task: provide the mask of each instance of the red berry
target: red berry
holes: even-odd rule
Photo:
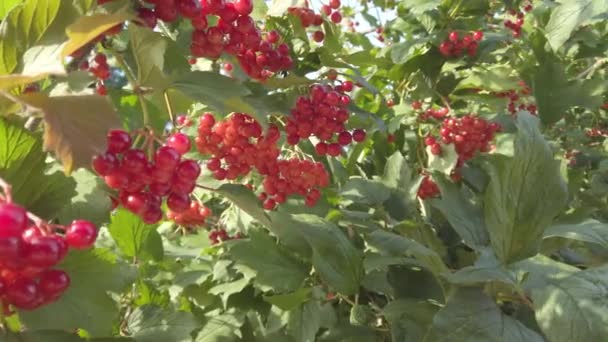
[[[27,309],[35,302],[37,298],[39,293],[37,284],[31,279],[22,277],[19,277],[7,287],[5,295],[7,301],[12,304],[19,308]]]
[[[167,139],[166,145],[172,147],[178,152],[182,155],[186,153],[190,150],[191,146],[190,140],[188,136],[182,133],[176,133],[171,136]]]
[[[453,31],[449,34],[448,38],[450,42],[454,43],[458,42],[459,38],[459,36],[457,32]]]
[[[107,148],[108,152],[117,154],[118,153],[122,153],[128,149],[131,145],[131,137],[126,131],[122,130],[110,130],[107,136],[107,144],[108,144]]]
[[[97,228],[92,222],[84,220],[75,220],[71,225],[67,227],[66,231],[65,236],[66,241],[69,247],[76,249],[87,249],[91,247],[94,243],[97,237]]]
[[[344,131],[340,133],[338,137],[338,143],[343,146],[345,146],[351,143],[352,141],[352,137],[350,133],[346,131]]]
[[[327,154],[333,157],[336,157],[340,155],[342,151],[341,150],[340,145],[336,143],[332,143],[327,145]]]
[[[69,275],[65,272],[60,270],[46,270],[40,275],[39,282],[38,286],[40,291],[45,297],[50,298],[55,297],[61,294],[69,287],[70,283],[70,279]]]
[[[330,0],[329,2],[329,6],[333,9],[338,9],[341,5],[341,4],[340,0]]]
[[[244,16],[246,16],[253,12],[253,4],[252,0],[235,0],[234,5],[234,6],[238,13]]]
[[[9,203],[0,203],[0,239],[20,236],[25,229],[28,221],[27,216],[26,210],[19,206],[15,204]]]
[[[362,129],[355,129],[352,135],[354,141],[359,143],[365,140],[366,136],[366,132]]]
[[[271,199],[266,199],[263,203],[263,208],[267,210],[272,210],[276,207],[276,203],[275,200]]]
[[[323,32],[319,30],[313,33],[312,37],[315,42],[322,42],[324,40],[325,36]]]
[[[188,195],[184,195],[173,193],[171,193],[167,199],[167,207],[174,212],[179,213],[184,211],[188,209],[190,206],[191,201],[189,196]]]
[[[183,179],[195,181],[198,177],[200,175],[201,169],[198,163],[193,160],[183,160],[179,165],[176,172],[176,175]]]
[[[477,41],[481,41],[483,38],[483,32],[479,31],[474,31],[472,35],[474,40]]]
[[[58,236],[54,235],[52,236],[35,236],[29,239],[25,244],[25,260],[29,266],[45,268],[47,267],[51,267],[58,263],[62,257],[62,244],[57,240],[62,239]]]
[[[441,145],[440,145],[437,143],[430,145],[432,155],[440,155],[442,151]]]
[[[333,12],[330,17],[331,21],[337,24],[338,22],[339,24],[342,20],[342,16],[340,12],[336,11],[337,12]]]
[[[166,171],[172,171],[176,168],[179,163],[180,159],[180,154],[177,150],[172,147],[168,146],[162,146],[155,152],[155,164],[156,168]]]

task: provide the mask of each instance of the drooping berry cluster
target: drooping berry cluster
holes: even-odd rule
[[[110,77],[110,70],[109,66],[107,62],[107,56],[102,53],[97,53],[89,62],[86,58],[80,63],[79,68],[81,70],[85,70],[89,72],[97,78],[96,89],[97,94],[102,95],[102,96],[107,94],[107,90],[105,86],[104,81]]]
[[[479,31],[475,31],[472,33],[466,35],[460,40],[458,32],[453,31],[449,33],[448,38],[439,45],[439,51],[443,56],[448,58],[453,57],[461,57],[466,52],[469,56],[473,57],[477,54],[478,44],[483,38],[483,32]]]
[[[508,19],[504,21],[504,26],[510,30],[511,30],[513,37],[517,38],[521,37],[522,27],[525,21],[524,20],[525,13],[530,12],[533,8],[532,2],[527,2],[521,10],[517,10],[513,9],[509,11],[510,15],[516,18],[515,20]]]
[[[265,178],[262,183],[263,191],[260,197],[264,204],[264,209],[271,210],[278,204],[285,202],[288,196],[298,194],[305,197],[307,205],[314,206],[321,196],[320,188],[327,186],[329,181],[328,175],[322,164],[296,158],[290,159],[281,159],[280,150],[277,144],[280,137],[280,132],[277,126],[271,125],[265,135],[257,121],[247,114],[241,113],[235,113],[224,120],[217,122],[211,113],[206,113],[200,118],[196,143],[199,153],[212,156],[207,162],[207,167],[214,175],[215,179],[222,180],[226,179],[233,180],[247,175],[254,169]]]
[[[531,94],[531,89],[524,81],[520,81],[519,84],[521,88],[518,90],[512,89],[505,92],[495,93],[496,96],[500,98],[508,98],[509,100],[507,107],[507,109],[513,116],[519,110],[526,110],[533,115],[537,115],[537,106],[533,103],[524,99]]]
[[[238,233],[233,236],[232,237],[228,235],[227,231],[223,229],[217,229],[209,232],[208,237],[211,242],[212,245],[215,245],[225,241],[227,241],[235,239],[240,239],[243,237]]]
[[[201,154],[213,156],[207,161],[207,168],[213,172],[215,178],[219,180],[232,180],[246,175],[255,167],[263,174],[267,174],[269,168],[273,168],[280,153],[276,143],[280,137],[280,132],[276,126],[271,126],[263,136],[262,128],[256,120],[244,113],[236,113],[225,120],[217,122],[211,113],[205,113],[200,119],[198,129],[198,135],[195,140],[197,148]]]
[[[442,126],[440,130],[441,140],[442,144],[453,144],[458,155],[458,162],[457,166],[461,166],[465,162],[473,157],[476,152],[487,152],[491,150],[491,143],[497,131],[501,128],[497,123],[491,123],[482,118],[477,117],[473,115],[466,115],[461,117],[453,117],[444,119]],[[439,155],[442,151],[441,146],[436,138],[432,136],[428,136],[425,140],[425,145],[430,146],[432,154]]]
[[[305,204],[310,207],[313,207],[321,197],[321,193],[319,189],[329,185],[329,175],[322,164],[308,160],[292,159],[286,160],[278,160],[277,165],[276,172],[272,172],[265,177],[262,183],[263,191],[259,196],[263,203],[264,208],[268,210],[274,209],[277,204],[283,204],[289,195],[298,194],[305,197]]]
[[[83,220],[74,221],[68,226],[50,225],[38,220],[31,221],[26,210],[20,206],[7,200],[0,200],[0,301],[6,311],[10,313],[11,306],[22,310],[32,310],[55,301],[63,294],[70,284],[70,277],[66,272],[55,268],[64,258],[67,254],[69,249],[89,249],[94,243],[97,236],[97,228],[93,223]]]
[[[296,107],[291,110],[291,116],[286,124],[287,142],[292,145],[296,145],[300,140],[315,136],[321,141],[316,146],[316,152],[320,155],[338,156],[341,152],[341,147],[348,145],[353,141],[360,142],[365,139],[365,131],[358,129],[351,133],[346,130],[345,124],[349,117],[347,107],[350,102],[350,97],[330,86],[320,85],[312,85],[309,96],[300,96],[296,101]],[[346,84],[343,84],[338,90],[348,91]]]
[[[132,147],[132,137],[124,130],[111,130],[107,137],[107,151],[103,154],[95,156],[93,160],[93,168],[99,175],[104,177],[105,183],[111,188],[119,191],[118,200],[125,208],[138,215],[147,223],[155,223],[162,219],[161,205],[164,196],[169,209],[176,213],[180,213],[190,208],[190,194],[195,187],[195,183],[200,173],[200,167],[196,161],[182,158],[182,155],[189,151],[191,146],[189,138],[181,133],[176,133],[170,136],[163,146],[159,147],[149,159],[144,150]],[[147,144],[153,143],[148,135]]]
[[[167,218],[173,221],[179,225],[186,227],[198,227],[204,225],[206,220],[212,213],[210,209],[197,201],[192,201],[189,208],[187,210],[180,212],[175,212],[172,210],[167,211]]]

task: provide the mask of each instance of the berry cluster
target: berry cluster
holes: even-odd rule
[[[437,185],[431,178],[429,175],[425,175],[422,181],[418,190],[417,195],[419,198],[423,200],[436,197],[440,194],[440,190]]]
[[[167,211],[167,218],[173,221],[179,225],[186,227],[196,227],[204,225],[206,220],[212,213],[210,209],[197,201],[192,201],[189,208],[181,212],[175,212],[172,210]]]
[[[445,57],[460,57],[466,52],[469,56],[473,57],[477,54],[478,42],[483,39],[483,32],[479,31],[474,31],[473,33],[466,35],[460,40],[459,35],[456,31],[451,31],[448,36],[448,39],[442,42],[439,46],[439,52]]]
[[[440,130],[441,140],[442,144],[454,144],[458,157],[458,166],[471,159],[477,151],[482,152],[487,152],[491,150],[491,143],[496,132],[501,128],[497,123],[491,123],[481,118],[476,117],[473,115],[467,115],[457,118],[445,118]],[[425,140],[425,144],[431,148],[431,153],[438,155],[442,152],[438,139],[432,136],[428,136]]]
[[[350,97],[342,92],[352,90],[352,82],[347,85],[345,81],[337,90],[331,86],[317,85],[312,86],[309,96],[300,96],[296,101],[296,107],[291,110],[291,116],[286,124],[287,142],[292,145],[296,145],[300,140],[315,136],[321,140],[316,146],[316,152],[320,155],[338,156],[341,152],[341,147],[348,145],[353,141],[360,142],[365,139],[365,131],[358,129],[351,133],[346,130],[345,124],[349,117],[349,113],[346,108],[350,102]]]
[[[523,8],[523,10],[515,10],[513,9],[509,11],[510,15],[516,18],[515,21],[508,19],[504,21],[504,26],[509,29],[510,29],[514,38],[518,38],[521,36],[522,28],[524,23],[524,19],[525,13],[529,12],[533,9],[533,5],[529,1]]]
[[[49,225],[36,218],[30,222],[27,211],[19,205],[12,203],[8,194],[6,200],[0,200],[0,299],[5,311],[10,312],[10,307],[27,310],[32,310],[55,301],[63,294],[70,284],[70,278],[67,273],[54,267],[64,259],[70,249],[87,249],[93,245],[97,236],[97,228],[93,223],[83,220],[74,221],[68,226]]]
[[[193,126],[194,123],[190,118],[185,115],[178,115],[176,118],[176,123],[178,126],[178,128],[189,127]]]
[[[267,174],[275,165],[280,152],[277,146],[277,142],[280,137],[280,132],[276,126],[271,126],[263,136],[262,128],[256,120],[244,113],[236,113],[225,120],[217,122],[211,113],[206,113],[199,118],[198,135],[195,139],[196,145],[201,154],[213,156],[207,161],[207,168],[212,171],[216,180],[233,180],[241,176],[247,175],[254,166],[263,174]]]
[[[421,112],[419,114],[420,120],[425,121],[430,120],[428,119],[442,120],[447,117],[450,111],[448,107],[444,107],[434,108],[430,107],[423,111],[420,111],[421,110],[423,106],[422,102],[418,101],[413,101],[411,105],[413,110]]]
[[[271,125],[264,136],[260,124],[250,116],[243,113],[235,113],[225,120],[217,122],[211,113],[206,113],[200,118],[196,143],[199,153],[212,156],[207,162],[207,167],[218,180],[228,179],[233,180],[247,175],[254,169],[264,177],[263,183],[263,191],[260,195],[264,208],[268,210],[274,209],[277,205],[285,202],[288,196],[298,194],[305,197],[307,205],[314,206],[321,196],[319,189],[328,185],[329,177],[322,164],[296,158],[284,160],[280,158],[280,150],[277,144],[280,137],[280,132],[277,126]]]
[[[528,97],[531,93],[531,89],[524,81],[520,81],[519,84],[522,88],[519,90],[514,90],[514,89],[499,93],[495,93],[495,96],[502,98],[508,98],[509,102],[507,106],[507,110],[513,115],[519,110],[526,110],[535,116],[537,113],[537,106],[533,103],[529,103],[524,101],[523,97]]]
[[[590,137],[591,138],[604,137],[608,137],[608,129],[599,128],[597,127],[592,127],[594,128],[587,129],[585,132],[586,136]]]
[[[155,223],[162,219],[161,205],[163,197],[167,197],[166,202],[169,209],[176,213],[180,213],[190,208],[191,201],[190,194],[194,189],[196,180],[200,173],[200,167],[196,161],[182,158],[182,155],[189,151],[191,146],[189,138],[181,133],[175,133],[168,138],[164,145],[158,148],[150,161],[144,150],[132,147],[132,140],[129,134],[122,130],[111,130],[107,137],[107,151],[103,154],[93,157],[93,168],[99,175],[104,177],[105,183],[111,188],[119,191],[118,200],[125,208],[138,215],[147,223]],[[149,148],[152,142],[149,135],[146,140]]]
[[[289,195],[298,194],[305,197],[305,204],[310,207],[313,207],[321,197],[321,193],[319,189],[329,185],[329,175],[321,163],[308,160],[292,159],[282,160],[277,162],[277,171],[266,175],[262,183],[264,192],[259,195],[260,200],[263,201],[263,207],[268,210],[274,209],[277,204],[284,203]]]
[[[384,28],[380,26],[381,27],[377,27],[375,31],[377,35],[376,37],[380,42],[384,42],[385,39],[383,35],[384,31]]]
[[[340,8],[341,4],[340,0],[330,0],[328,5],[322,5],[321,10],[333,23],[339,24],[342,20],[342,15],[338,9]]]
[[[102,53],[98,53],[89,61],[85,58],[79,65],[79,69],[84,71],[85,70],[89,72],[98,79],[96,86],[96,93],[103,96],[107,94],[107,90],[103,82],[110,77],[110,70],[109,66],[107,62],[107,56]]]
[[[228,233],[223,229],[216,229],[218,230],[213,230],[209,232],[208,237],[211,242],[212,245],[215,245],[225,241],[242,238],[242,236],[238,233],[232,237],[228,235]]]

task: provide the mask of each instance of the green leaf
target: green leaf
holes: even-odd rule
[[[312,288],[302,288],[292,293],[279,295],[269,296],[263,296],[264,300],[276,306],[281,309],[286,311],[290,311],[294,309],[310,299],[311,298]]]
[[[384,307],[382,312],[391,326],[393,341],[423,341],[426,334],[432,323],[434,316],[439,309],[439,306],[428,301],[424,301],[407,298],[401,298],[390,302]]]
[[[479,67],[471,69],[470,74],[458,83],[456,89],[482,89],[495,92],[502,92],[514,89],[518,89],[520,87],[518,83],[519,80],[512,67],[505,65],[494,65],[487,67]]]
[[[547,286],[533,290],[532,295],[536,317],[539,325],[551,342],[587,341],[603,341],[608,339],[608,317],[606,313],[608,306],[608,300],[605,293],[608,286],[608,267],[602,267],[578,272],[567,278],[552,281]]]
[[[441,145],[442,151],[440,155],[436,155],[431,152],[431,146],[427,146],[426,150],[428,158],[428,165],[429,169],[441,172],[448,176],[452,173],[458,161],[458,155],[453,144],[447,145]]]
[[[263,0],[253,0],[253,10],[251,14],[249,15],[255,20],[262,20],[267,14],[269,9],[265,1]]]
[[[517,280],[514,274],[510,271],[500,266],[490,267],[468,266],[453,273],[444,274],[444,278],[453,284],[463,286],[477,285],[489,282],[500,282],[509,285],[513,285],[517,284]]]
[[[96,95],[74,95],[49,97],[44,94],[38,93],[20,97],[24,102],[42,111],[45,123],[44,146],[45,150],[52,150],[63,165],[67,174],[80,167],[90,167],[92,156],[105,152],[107,133],[110,129],[120,127],[120,121],[111,103],[105,97]]]
[[[69,39],[62,51],[61,56],[64,58],[70,55],[97,38],[102,34],[118,24],[120,24],[132,18],[132,14],[125,7],[113,14],[97,13],[90,16],[82,16],[74,23],[67,27],[66,32]]]
[[[119,315],[118,305],[107,295],[107,291],[120,292],[131,282],[134,277],[133,270],[126,265],[117,262],[115,256],[109,251],[102,248],[89,251],[71,251],[67,258],[58,266],[70,274],[71,284],[65,294],[56,302],[44,306],[34,311],[25,311],[20,313],[21,321],[30,329],[52,329],[73,330],[79,328],[85,329],[92,336],[109,336],[112,332],[113,324]]]
[[[508,269],[520,274],[526,274],[525,279],[522,283],[522,288],[526,291],[530,291],[537,288],[544,288],[552,281],[562,279],[580,271],[578,268],[552,259],[543,255],[539,254],[531,258],[509,265]]]
[[[316,341],[315,337],[317,332],[321,326],[320,315],[321,317],[321,308],[318,301],[309,301],[297,309],[289,312],[289,318],[287,328],[288,333],[293,336],[296,342],[314,342]]]
[[[507,342],[542,342],[545,340],[537,333],[529,329],[523,324],[512,317],[505,314],[498,308],[494,301],[478,288],[459,288],[451,295],[446,305],[435,315],[431,329],[424,341],[431,342],[444,342],[496,341]]]
[[[167,48],[167,42],[163,36],[159,33],[138,25],[129,25],[130,48],[137,66],[137,81],[140,86],[158,89],[164,89],[170,85],[170,81],[164,76],[163,69],[165,58],[165,52]]]
[[[343,187],[340,194],[345,200],[368,205],[373,205],[381,203],[387,200],[390,196],[390,190],[386,185],[379,181],[366,179],[359,177],[351,177]]]
[[[4,336],[0,335],[0,341],[5,342],[85,342],[85,340],[80,337],[75,333],[71,333],[63,331],[57,330],[38,330],[36,331],[25,331],[15,335],[10,334],[7,340],[3,340]]]
[[[570,37],[576,29],[597,15],[608,13],[608,2],[604,0],[577,0],[575,1],[560,1],[560,5],[552,11],[550,19],[545,28],[546,36],[549,43],[553,50],[558,50]]]
[[[429,51],[428,42],[428,38],[421,38],[417,39],[412,39],[402,42],[397,43],[393,45],[390,51],[392,61],[396,64],[403,64],[415,57],[423,54]]]
[[[491,180],[487,187],[484,199],[485,219],[491,242],[499,260],[505,263],[521,260],[534,255],[538,252],[544,230],[549,226],[556,215],[560,213],[567,200],[567,190],[559,171],[559,164],[553,158],[551,149],[540,133],[537,119],[525,112],[519,112],[517,122],[518,129],[515,145],[515,158],[495,155],[486,166]]]
[[[370,307],[366,305],[357,304],[352,306],[350,311],[349,320],[350,324],[357,326],[365,326],[372,320],[374,316]]]
[[[6,17],[0,24],[0,75],[10,74],[16,69],[19,64],[20,59],[27,49],[35,44],[39,41],[58,15],[61,5],[61,1],[49,0],[27,0],[21,5],[13,8]]]
[[[433,274],[440,274],[448,270],[441,258],[437,253],[414,240],[409,239],[396,234],[380,230],[377,230],[366,236],[366,242],[375,249],[385,254],[397,256],[402,256],[404,255],[414,257],[424,266],[430,270]]]
[[[285,250],[275,243],[271,237],[263,233],[254,231],[250,231],[250,240],[240,241],[230,248],[230,255],[238,264],[242,264],[251,268],[257,272],[255,282],[264,287],[269,287],[276,292],[286,292],[293,291],[301,287],[309,272],[309,268],[301,262],[293,257]]]
[[[0,119],[0,176],[12,186],[13,200],[24,206],[30,211],[43,218],[51,219],[56,217],[57,213],[68,203],[74,194],[75,182],[60,172],[51,173],[46,171],[48,167],[45,161],[46,155],[42,151],[42,142],[40,138],[35,136],[16,124]]]
[[[80,169],[73,173],[72,177],[76,182],[76,195],[71,198],[71,204],[62,208],[58,215],[60,222],[70,222],[77,219],[84,218],[100,226],[108,221],[108,213],[110,212],[111,202],[109,195],[104,190],[105,185],[102,178],[85,169]]]
[[[302,231],[302,235],[313,250],[312,262],[315,270],[323,280],[342,294],[351,294],[358,293],[360,282],[364,275],[362,255],[353,245],[340,229],[335,225],[316,216],[306,214],[292,215],[298,224],[296,228]]]
[[[236,340],[235,334],[238,334],[240,327],[245,323],[245,316],[241,314],[224,314],[211,317],[207,320],[198,334],[194,342],[207,342],[232,341]]]
[[[23,0],[5,0],[1,2],[0,3],[0,20],[3,20],[9,12],[11,10],[19,4],[23,2]]]
[[[174,311],[151,305],[145,305],[135,309],[129,316],[127,324],[130,333],[137,342],[151,342],[162,341],[187,342],[192,341],[191,332],[199,326],[192,314],[184,311]]]
[[[391,188],[404,190],[408,191],[410,186],[412,175],[412,171],[407,162],[401,153],[397,151],[394,153],[387,159],[382,180],[384,184]]]
[[[413,14],[421,14],[428,11],[435,9],[441,4],[441,0],[402,0],[401,5],[410,10]]]
[[[161,239],[154,225],[145,224],[140,217],[125,209],[120,209],[112,218],[111,223],[108,227],[109,232],[119,248],[124,255],[131,258],[136,258],[145,260],[152,259],[158,261],[162,260],[163,256],[163,248]]]
[[[484,221],[483,210],[477,203],[473,202],[471,198],[467,198],[458,186],[439,175],[435,175],[434,179],[441,191],[441,199],[432,199],[431,203],[435,207],[444,215],[450,224],[465,242],[467,245],[478,248],[489,244],[489,238]]]
[[[243,185],[226,183],[219,187],[216,191],[236,205],[238,207],[257,220],[261,223],[267,226],[271,226],[271,222],[261,205],[259,200],[252,191]]]
[[[249,284],[250,278],[248,277],[243,277],[239,279],[231,282],[226,283],[222,283],[211,288],[210,288],[208,292],[215,295],[220,295],[220,296],[225,306],[229,297],[234,294],[241,292]]]
[[[564,224],[552,226],[545,231],[543,238],[546,239],[557,237],[597,244],[608,250],[608,225],[592,219],[590,219],[577,224]]]

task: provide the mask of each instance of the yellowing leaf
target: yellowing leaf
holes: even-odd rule
[[[52,150],[63,165],[66,174],[80,167],[89,167],[93,155],[104,152],[106,145],[106,134],[109,129],[120,127],[120,123],[117,115],[110,102],[106,98],[96,95],[77,95],[50,97],[43,94],[31,94],[20,98],[24,102],[41,110],[45,121],[44,144],[45,150]]]
[[[68,56],[96,38],[100,35],[116,25],[126,21],[132,18],[132,14],[126,10],[121,10],[111,14],[93,14],[95,15],[81,17],[77,22],[67,27],[66,32],[69,38],[67,43],[62,52],[62,57],[64,58]]]

